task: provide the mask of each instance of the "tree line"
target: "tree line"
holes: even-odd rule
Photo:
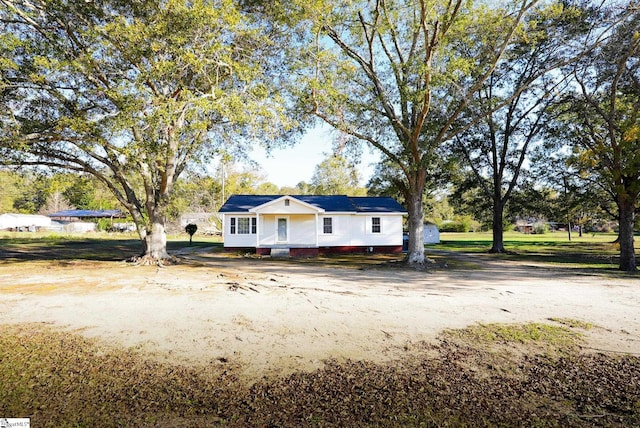
[[[633,236],[640,189],[640,150],[638,137],[640,18],[637,1],[606,2],[514,0],[506,2],[411,0],[292,0],[284,3],[255,0],[162,0],[139,2],[107,0],[89,2],[0,0],[1,100],[0,154],[5,164],[57,168],[88,174],[97,179],[134,218],[147,259],[167,258],[165,227],[181,178],[216,155],[240,158],[255,143],[269,148],[290,144],[306,129],[321,121],[341,132],[340,147],[350,150],[365,144],[379,152],[382,159],[370,187],[399,195],[408,210],[409,243],[408,264],[424,264],[423,230],[426,196],[436,189],[449,189],[464,199],[475,196],[491,213],[494,252],[504,251],[503,232],[505,211],[527,190],[542,192],[552,182],[566,200],[567,220],[583,195],[601,195],[619,224],[620,270],[636,271]]]
[[[259,165],[220,162],[211,170],[187,170],[179,181],[175,185],[174,192],[168,207],[166,220],[171,223],[179,221],[181,215],[188,213],[216,213],[231,194],[282,194],[297,195],[326,194],[364,196],[368,193],[367,188],[360,185],[360,176],[355,164],[348,162],[346,158],[334,155],[329,155],[317,165],[309,182],[302,181],[293,186],[279,187],[267,180],[267,176]],[[10,212],[45,215],[68,209],[85,209],[89,210],[122,209],[121,205],[109,189],[92,175],[49,170],[0,168],[0,181],[3,186],[0,195],[0,213]]]

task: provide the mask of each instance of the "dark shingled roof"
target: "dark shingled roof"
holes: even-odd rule
[[[325,212],[353,212],[376,213],[389,213],[396,212],[405,213],[406,211],[399,203],[392,198],[388,197],[351,197],[344,195],[291,195],[290,197],[301,201],[325,210]],[[247,212],[252,208],[256,207],[282,197],[286,195],[232,195],[220,209],[219,212],[223,213],[234,212]]]
[[[350,197],[351,201],[355,205],[357,212],[406,212],[405,208],[392,198],[388,197]]]

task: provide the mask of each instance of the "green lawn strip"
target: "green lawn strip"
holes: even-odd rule
[[[568,268],[600,271],[605,270],[613,271],[617,269],[618,247],[611,242],[616,238],[613,234],[586,235],[569,242],[564,233],[550,233],[539,235],[528,235],[509,231],[505,235],[505,246],[508,252],[504,254],[487,254],[491,244],[491,233],[477,233],[442,233],[442,243],[426,246],[426,254],[434,263],[429,267],[436,269],[444,267],[450,269],[477,269],[482,267],[478,263],[455,256],[455,253],[475,255],[501,260],[528,261],[559,265]],[[5,262],[44,260],[75,260],[120,261],[140,254],[142,249],[141,243],[135,234],[119,234],[97,233],[93,234],[19,233],[5,233],[0,234],[0,259]],[[283,263],[306,263],[328,267],[365,268],[397,266],[404,258],[403,254],[388,255],[382,254],[344,254],[318,257],[277,260]],[[188,234],[168,235],[167,246],[169,252],[207,250],[211,253],[224,251],[220,237],[202,236],[195,235],[193,244],[189,245]],[[229,253],[229,257],[246,257],[245,253]],[[450,255],[437,252],[442,250],[454,253]]]
[[[142,244],[135,234],[110,234],[106,233],[84,234],[30,233],[26,232],[16,233],[5,233],[0,234],[0,253],[2,260],[8,262],[42,260],[83,260],[106,261],[121,261],[142,254]],[[222,244],[218,237],[196,237],[190,246],[187,234],[181,235],[168,235],[167,246],[169,252],[184,249],[210,248],[216,251],[222,251]]]
[[[460,330],[448,330],[443,333],[445,337],[457,337],[468,343],[492,343],[509,344],[514,343],[528,345],[550,346],[555,349],[564,351],[576,349],[582,340],[582,334],[575,330],[588,324],[559,318],[556,322],[562,325],[557,325],[541,323],[515,324],[479,324]]]
[[[591,270],[617,270],[619,247],[612,242],[616,239],[616,234],[585,234],[581,237],[574,237],[572,241],[568,241],[566,233],[559,232],[536,235],[530,235],[513,232],[506,232],[504,241],[507,253],[489,255],[495,259],[521,261],[527,261],[554,264],[569,268],[579,268]],[[431,248],[469,254],[486,254],[491,247],[492,237],[491,233],[485,232],[475,233],[441,233],[441,243],[427,247],[427,251]],[[636,242],[640,246],[640,239]]]

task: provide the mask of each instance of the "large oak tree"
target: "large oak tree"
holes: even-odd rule
[[[573,165],[581,169],[587,174],[595,174],[615,202],[618,210],[620,256],[619,269],[625,271],[637,271],[634,243],[634,224],[640,190],[640,12],[635,4],[631,4],[615,16],[621,18],[606,43],[593,50],[589,56],[575,66],[573,75],[576,85],[576,91],[565,98],[567,109],[557,135],[574,145]]]
[[[0,28],[2,52],[0,90],[0,148],[4,162],[25,165],[40,165],[90,173],[103,182],[132,216],[137,226],[146,258],[154,260],[167,258],[165,220],[175,182],[187,165],[219,150],[236,151],[259,138],[267,143],[287,128],[282,101],[272,87],[278,80],[268,61],[281,58],[275,54],[277,47],[262,30],[262,25],[242,13],[231,0],[153,0],[141,2],[114,0],[81,1],[65,0],[0,0]]]
[[[543,132],[550,117],[555,101],[568,85],[568,76],[562,73],[560,68],[580,58],[588,47],[583,45],[584,35],[590,29],[584,23],[585,12],[579,8],[554,3],[530,16],[526,32],[520,34],[505,55],[505,61],[498,66],[474,96],[464,119],[474,125],[454,138],[451,145],[454,152],[458,153],[470,171],[473,184],[480,192],[485,201],[489,201],[492,214],[492,245],[490,252],[500,253],[505,251],[504,242],[504,213],[508,202],[522,180],[525,170],[530,167],[537,149],[543,149]],[[479,122],[476,117],[484,117]]]
[[[492,5],[460,0],[441,1],[437,0],[344,0],[337,2],[309,1],[292,3],[300,6],[298,14],[310,30],[309,48],[298,55],[302,69],[300,81],[300,96],[308,110],[325,122],[347,134],[366,142],[382,153],[384,162],[389,162],[400,171],[395,184],[403,193],[409,214],[409,264],[420,265],[424,263],[423,228],[423,195],[427,178],[439,169],[438,148],[462,131],[457,122],[472,98],[501,62],[504,54],[517,32],[522,30],[523,19],[535,5],[536,0],[520,0]]]

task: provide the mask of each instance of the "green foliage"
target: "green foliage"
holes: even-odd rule
[[[640,25],[637,8],[630,4],[623,8],[616,9],[611,13],[591,16],[591,21],[601,26],[601,21],[614,25],[606,39],[592,50],[577,64],[573,73],[576,82],[575,91],[566,94],[556,124],[549,132],[560,144],[571,143],[573,150],[568,166],[579,172],[581,177],[602,188],[617,205],[616,216],[620,226],[620,270],[633,271],[637,269],[633,242],[634,218],[640,196],[640,134],[638,124],[640,117],[640,91],[638,85],[640,77]]]
[[[333,1],[296,1],[284,2],[283,8],[298,19],[286,23],[306,36],[297,48],[299,89],[297,96],[301,109],[311,112],[326,123],[345,134],[369,144],[380,152],[385,170],[398,172],[384,176],[377,187],[400,192],[409,212],[409,225],[414,231],[424,222],[423,197],[426,188],[436,187],[428,181],[446,168],[440,152],[444,142],[453,139],[465,126],[459,120],[468,103],[499,62],[505,49],[521,24],[521,20],[535,2],[512,2],[496,4],[491,8],[465,1],[405,1],[363,2],[356,0],[344,0],[337,7]],[[424,260],[422,246],[410,231],[408,262],[421,264]]]
[[[544,234],[549,232],[550,230],[549,225],[545,222],[538,222],[533,224],[533,232],[536,234]]]
[[[470,232],[477,228],[477,222],[474,221],[471,216],[465,215],[467,216],[455,216],[453,220],[445,221],[441,222],[438,226],[441,232]]]
[[[76,173],[54,172],[45,174],[30,170],[18,171],[0,170],[0,178],[3,184],[0,202],[0,212],[17,212],[26,213],[51,212],[69,208],[86,209],[121,209],[122,207],[112,194],[105,188],[104,184],[93,177],[88,175],[80,175]]]
[[[430,221],[436,224],[442,224],[446,220],[452,220],[454,217],[454,207],[449,202],[449,197],[443,195],[428,198],[425,202],[425,218]]]
[[[287,105],[279,94],[283,80],[274,77],[281,58],[265,26],[254,15],[242,13],[231,0],[121,2],[109,0],[104,2],[48,1],[36,0],[32,7],[23,2],[4,2],[0,21],[3,33],[13,34],[12,43],[18,47],[8,51],[2,72],[2,81],[16,82],[2,93],[2,123],[11,124],[0,131],[0,144],[5,162],[40,165],[86,172],[98,178],[131,214],[143,236],[154,227],[157,233],[162,233],[164,219],[168,217],[175,184],[188,166],[217,152],[242,153],[256,140],[272,146],[284,135],[290,135],[297,125],[293,116],[284,115]],[[157,255],[167,252],[146,246]],[[79,194],[72,192],[69,197],[78,198]]]
[[[103,218],[102,219],[98,219],[97,222],[96,229],[99,231],[107,231],[110,229],[111,225],[111,219],[107,219]]]
[[[454,212],[458,215],[470,215],[484,226],[490,228],[492,224],[492,204],[491,199],[486,197],[485,193],[478,187],[474,175],[467,171],[453,176],[452,190],[448,197],[450,203],[454,208]]]
[[[535,159],[548,168],[548,158],[533,155],[543,149],[542,131],[551,116],[550,111],[567,86],[566,82],[568,71],[561,68],[575,61],[587,47],[574,45],[583,26],[581,9],[569,4],[559,3],[542,3],[528,15],[504,53],[505,60],[500,62],[470,101],[462,120],[469,127],[451,140],[450,145],[453,155],[459,158],[466,169],[460,178],[461,186],[456,191],[455,197],[464,211],[471,213],[485,225],[491,227],[497,237],[501,236],[506,217],[525,216],[516,202],[517,194],[529,189],[531,179],[526,172],[535,165]],[[504,251],[499,237],[495,244],[495,251]],[[527,202],[542,200],[537,198],[529,198]],[[495,31],[493,26],[487,25],[488,31]],[[478,115],[485,115],[484,120],[477,120]],[[474,50],[468,50],[468,55],[475,55]]]
[[[464,227],[462,223],[454,221],[446,221],[439,224],[438,227],[441,233],[442,232],[467,232]]]
[[[316,166],[310,183],[311,193],[322,195],[343,195],[360,196],[366,194],[366,190],[359,188],[359,177],[358,172],[355,166],[348,163],[344,157],[338,155],[334,155],[328,157]]]
[[[0,192],[0,213],[11,212],[15,212],[15,202],[19,193],[24,189],[23,181],[21,176],[8,170],[0,170],[0,181],[2,184],[2,189]]]
[[[189,170],[175,186],[168,211],[170,221],[175,221],[183,214],[189,212],[204,212],[213,213],[217,211],[231,194],[277,194],[279,190],[274,184],[266,182],[265,175],[253,165],[244,165],[228,163],[224,166],[220,165],[212,176]]]
[[[17,173],[10,170],[0,170],[0,180],[2,183],[2,190],[0,193],[0,212],[36,213],[39,208],[44,202],[42,196],[31,180],[26,175]]]
[[[267,186],[265,176],[263,172],[258,170],[254,167],[249,166],[229,165],[226,170],[225,181],[225,192],[226,196],[233,194],[261,194],[260,190],[263,185]]]

